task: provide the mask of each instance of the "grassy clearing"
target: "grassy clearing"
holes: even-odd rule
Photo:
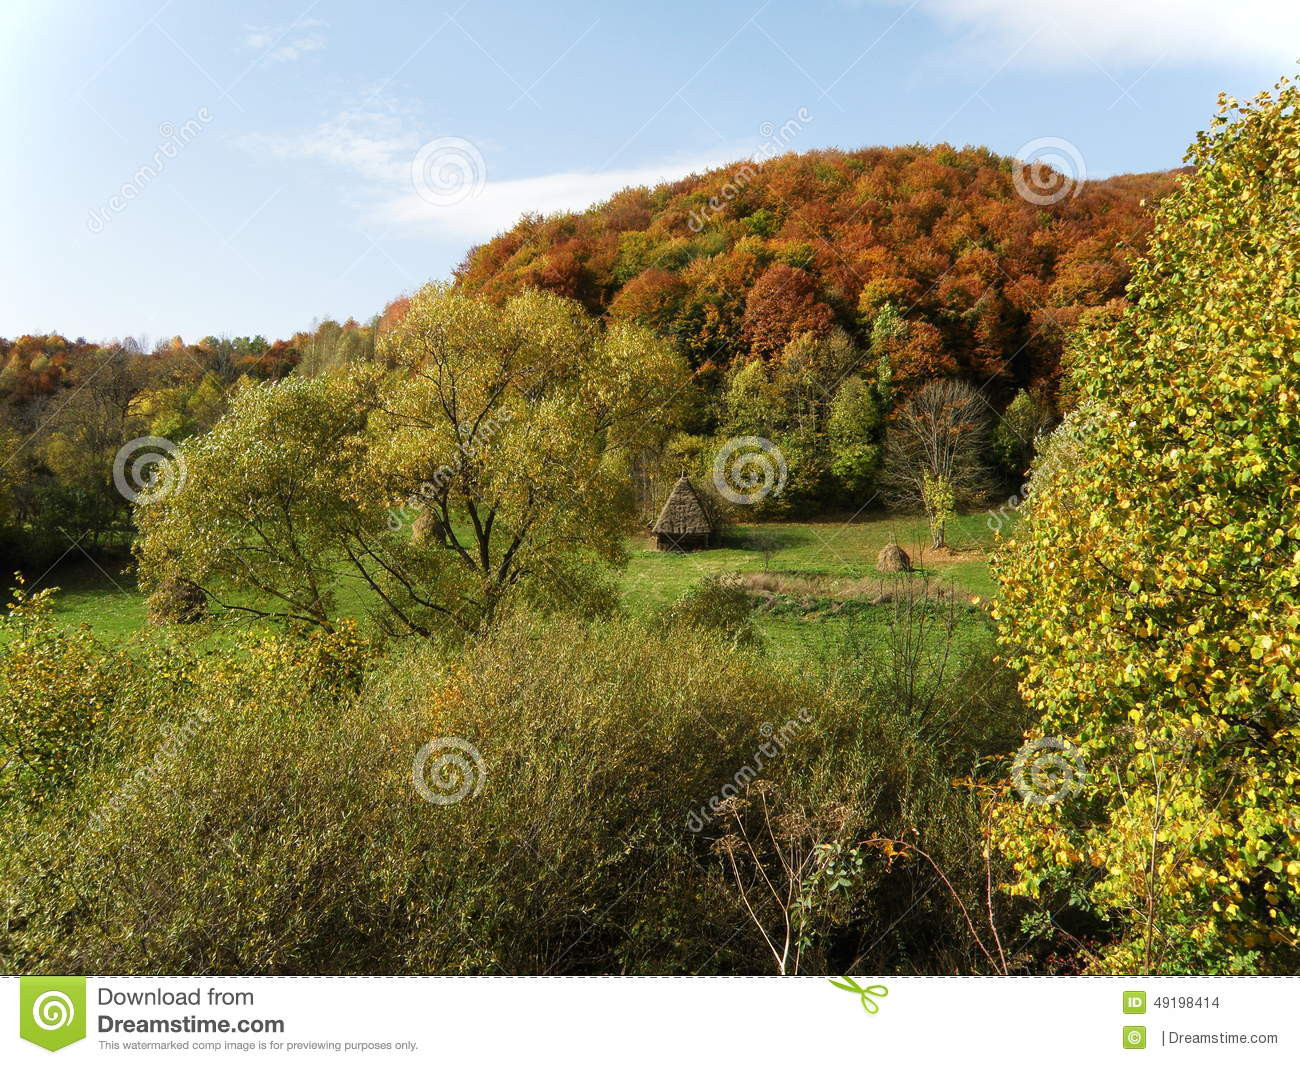
[[[927,527],[921,518],[899,517],[733,526],[726,531],[721,547],[687,555],[656,552],[647,536],[637,536],[630,545],[630,562],[623,579],[623,605],[633,617],[643,617],[674,601],[705,577],[718,574],[768,575],[799,590],[800,595],[779,594],[757,612],[756,624],[773,652],[783,658],[818,658],[850,622],[869,628],[881,609],[863,603],[880,577],[874,565],[877,554],[892,538],[907,551],[922,575],[945,584],[951,582],[960,592],[987,597],[995,591],[986,560],[994,539],[983,513],[959,517],[948,530],[949,551],[929,552]],[[30,581],[30,589],[58,585],[55,614],[67,626],[87,625],[99,636],[113,643],[145,629],[145,600],[122,562],[98,565],[86,560]],[[343,599],[358,614],[364,613],[366,603],[353,594]],[[761,538],[776,546],[767,559],[755,545]],[[224,635],[220,628],[208,631],[213,644],[221,645]],[[863,609],[845,610],[842,599],[858,599]]]
[[[33,592],[52,586],[60,589],[54,600],[54,611],[57,618],[69,628],[88,624],[99,637],[111,641],[124,638],[144,627],[146,618],[145,597],[137,588],[133,574],[125,570],[123,563],[107,562],[96,564],[87,559],[61,566],[47,574],[29,576],[27,588]]]
[[[943,583],[953,582],[962,592],[989,598],[996,590],[986,560],[994,538],[983,512],[958,518],[947,531],[950,549],[939,554],[928,550],[929,535],[925,521],[919,518],[875,517],[865,520],[776,523],[728,528],[721,548],[682,555],[656,552],[647,537],[637,538],[624,582],[624,604],[633,615],[643,615],[672,602],[704,577],[719,574],[771,574],[779,577],[808,578],[809,595],[779,597],[774,609],[760,610],[755,623],[774,654],[784,658],[813,659],[821,657],[851,623],[870,632],[885,611],[875,607],[849,614],[836,610],[835,596],[863,590],[881,577],[875,569],[876,554],[893,539],[906,550],[922,575]],[[774,541],[779,547],[767,560],[753,545],[758,538]],[[964,626],[972,638],[983,631],[982,615],[975,618],[976,624]]]
[[[875,557],[893,537],[911,557],[915,566],[940,579],[954,581],[973,594],[987,596],[995,590],[986,565],[992,536],[983,513],[958,518],[948,532],[951,549],[937,559],[927,550],[928,534],[924,520],[912,518],[875,518],[867,520],[764,524],[760,526],[733,526],[725,533],[723,546],[712,550],[681,555],[655,551],[646,537],[637,538],[625,581],[624,601],[634,615],[675,600],[692,584],[711,574],[764,571],[764,557],[751,545],[758,536],[776,541],[780,546],[765,567],[772,572],[811,575],[849,581],[876,576]]]

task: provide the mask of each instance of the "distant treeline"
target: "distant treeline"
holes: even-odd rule
[[[134,338],[98,343],[51,334],[0,338],[0,560],[6,569],[47,565],[77,542],[92,554],[124,547],[131,536],[129,501],[114,485],[113,463],[124,443],[144,437],[159,437],[176,444],[210,428],[226,410],[228,393],[242,380],[276,380],[294,372],[318,372],[373,357],[375,323],[323,321],[312,331],[269,343],[264,337],[208,337],[189,345],[177,336],[146,349]]]

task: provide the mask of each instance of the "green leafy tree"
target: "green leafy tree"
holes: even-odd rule
[[[383,338],[382,371],[373,366],[241,388],[215,430],[184,448],[187,476],[178,491],[137,510],[142,584],[151,591],[179,579],[198,585],[217,608],[287,619],[332,630],[341,589],[357,585],[382,606],[381,619],[391,632],[427,634],[445,626],[470,632],[493,620],[503,599],[518,592],[539,606],[605,609],[613,602],[606,568],[623,560],[623,538],[634,506],[628,473],[633,454],[660,441],[687,380],[685,364],[671,347],[642,328],[618,323],[604,330],[574,302],[533,290],[496,306],[433,284],[416,294],[400,324]],[[427,514],[421,534],[413,536],[405,519]]]
[[[382,502],[363,482],[366,409],[360,391],[342,379],[294,377],[274,384],[248,385],[236,391],[226,416],[209,433],[186,444],[181,453],[185,478],[170,494],[135,507],[140,535],[136,544],[142,588],[152,594],[184,580],[199,586],[215,608],[250,616],[281,618],[331,630],[340,574],[356,570],[350,554],[361,559],[384,548],[379,532],[385,528]]]
[[[1036,452],[1039,440],[1050,424],[1050,410],[1041,399],[1025,390],[1020,390],[1000,417],[994,429],[992,443],[994,452],[1002,466],[1011,477],[1018,478],[1025,474]]]
[[[756,359],[744,364],[732,374],[730,383],[725,395],[723,427],[727,435],[750,435],[771,436],[781,422],[781,407],[770,379],[766,364]]]
[[[1087,769],[1076,794],[1062,805],[1005,804],[1000,843],[1015,865],[1014,892],[1045,899],[1054,892],[1081,894],[1117,934],[1091,965],[1096,972],[1257,971],[1292,974],[1300,963],[1300,726],[1296,661],[1300,651],[1300,436],[1300,93],[1286,81],[1245,105],[1229,99],[1187,155],[1194,169],[1161,207],[1149,253],[1136,269],[1130,308],[1116,324],[1079,335],[1075,375],[1082,401],[1078,425],[1051,445],[1032,480],[1027,515],[998,565],[1002,594],[997,610],[1006,648],[1022,675],[1022,691],[1041,718],[1037,732],[1074,742]]]
[[[872,387],[859,376],[851,376],[839,387],[831,404],[827,421],[827,432],[832,457],[831,468],[848,500],[863,506],[872,492],[880,460],[880,439],[883,423],[880,405]]]
[[[824,427],[830,401],[842,381],[860,366],[863,355],[846,332],[836,329],[824,338],[805,332],[787,344],[774,364],[772,376],[774,395],[782,410],[782,423],[789,428],[805,432],[820,432]]]

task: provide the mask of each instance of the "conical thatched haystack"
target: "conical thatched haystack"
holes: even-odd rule
[[[876,564],[877,570],[881,572],[905,572],[911,570],[910,557],[896,543],[892,542],[881,549],[877,557]]]
[[[415,544],[445,543],[446,538],[440,518],[427,508],[422,510],[413,523],[411,531],[411,542]]]
[[[716,522],[706,501],[702,498],[686,475],[682,474],[674,485],[652,530],[657,548],[662,551],[689,551],[709,547],[716,529]]]

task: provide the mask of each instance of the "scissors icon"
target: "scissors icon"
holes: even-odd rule
[[[846,976],[841,981],[832,979],[830,983],[836,987],[857,994],[865,1011],[871,1014],[877,1013],[880,1007],[874,998],[882,998],[888,996],[888,990],[885,986],[877,984],[869,985],[864,988],[851,978]]]

